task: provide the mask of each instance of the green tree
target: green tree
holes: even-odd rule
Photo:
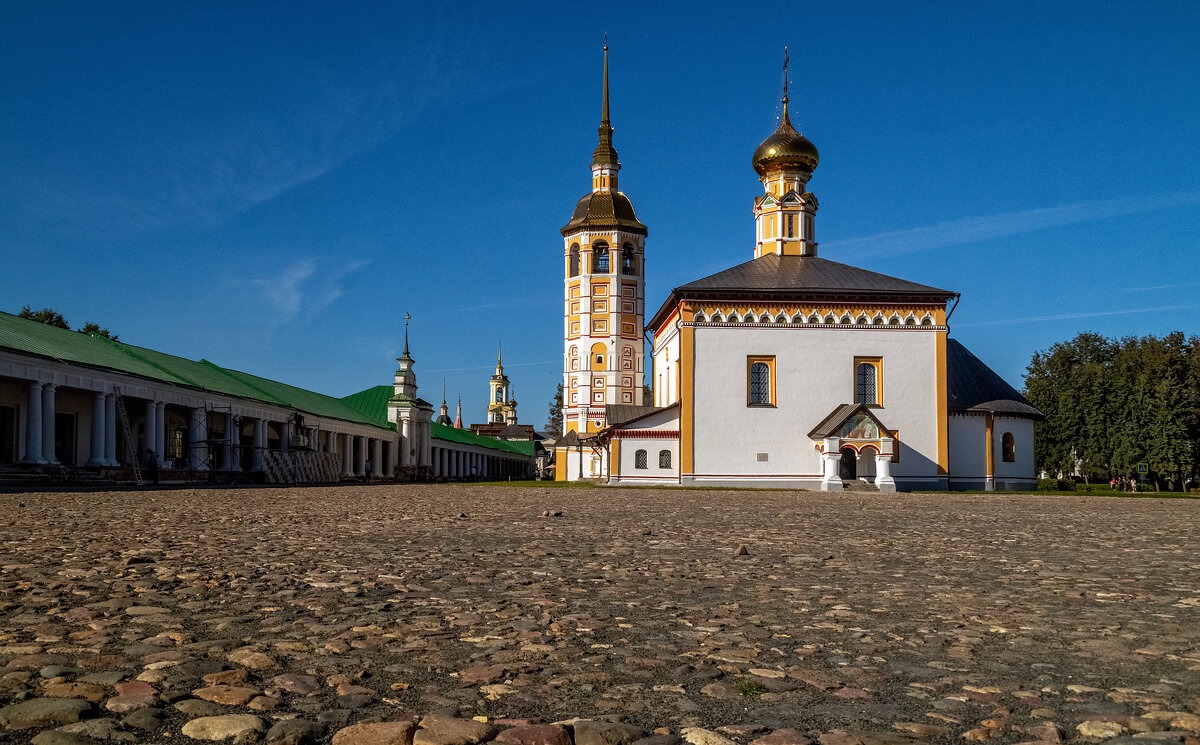
[[[644,384],[642,388],[642,406],[654,406],[654,394],[652,386],[649,384]]]
[[[1184,485],[1200,466],[1200,339],[1177,332],[1161,337],[1109,339],[1087,332],[1034,354],[1026,372],[1026,395],[1047,417],[1039,424],[1035,441],[1035,456],[1038,467],[1072,474],[1078,466],[1086,477],[1104,472],[1132,475],[1140,461],[1148,464],[1156,487]]]
[[[21,318],[33,320],[48,325],[68,330],[71,328],[66,319],[59,313],[48,307],[42,309],[38,311],[33,311],[30,305],[25,305],[17,315]]]
[[[564,387],[562,383],[557,384],[556,393],[550,405],[547,423],[546,424],[546,432],[556,437],[561,436],[563,424],[563,415]]]
[[[93,322],[87,322],[83,327],[79,329],[79,333],[88,334],[94,333],[98,335],[115,341],[119,340],[118,336],[112,333],[106,328],[102,328],[97,324]]]

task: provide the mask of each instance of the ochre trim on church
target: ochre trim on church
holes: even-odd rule
[[[937,436],[937,469],[939,477],[949,475],[949,422],[948,399],[947,364],[947,334],[943,332],[938,332],[935,342],[936,356],[936,376]]]

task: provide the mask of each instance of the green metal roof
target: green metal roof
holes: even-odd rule
[[[176,386],[187,387],[288,408],[312,415],[390,429],[384,405],[381,416],[372,416],[347,401],[246,373],[221,367],[206,360],[196,361],[108,339],[97,334],[85,334],[59,328],[0,312],[0,347],[61,361],[117,371]],[[390,393],[390,386],[380,386]]]
[[[379,385],[342,398],[341,400],[351,407],[375,421],[387,422],[387,404],[394,391],[394,386],[386,385]]]
[[[534,443],[530,441],[509,441],[487,436],[477,435],[465,429],[459,429],[434,422],[431,426],[431,437],[444,441],[477,446],[483,448],[532,456],[534,451]],[[340,399],[366,416],[373,419],[387,421],[387,404],[392,397],[394,386],[379,385]]]
[[[433,438],[446,441],[479,446],[485,448],[514,453],[528,456],[532,456],[534,451],[534,442],[530,440],[520,441],[509,441],[475,434],[467,430],[439,424],[431,422],[431,434]]]

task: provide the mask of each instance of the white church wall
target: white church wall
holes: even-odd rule
[[[1025,418],[997,416],[994,419],[994,446],[996,450],[994,458],[996,488],[1003,490],[1033,489],[1036,485],[1034,461],[1034,424],[1032,420]],[[1011,462],[1004,462],[1002,446],[1004,432],[1011,432],[1014,437],[1015,460]]]
[[[611,483],[627,484],[646,483],[678,483],[679,445],[678,439],[639,438],[621,438],[618,458],[620,467],[619,476],[614,475]],[[646,452],[646,468],[636,467],[637,453],[640,449]],[[661,451],[669,452],[670,465],[666,467],[661,466]]]
[[[949,455],[950,487],[958,489],[982,490],[985,484],[986,474],[986,417],[981,414],[951,414],[949,421]]]
[[[876,412],[883,424],[900,432],[901,459],[891,467],[899,486],[929,484],[937,480],[936,331],[911,328],[801,328],[774,325],[761,327],[705,326],[695,328],[695,472],[698,479],[720,479],[731,475],[751,479],[819,479],[822,471],[819,452],[806,434],[837,406],[854,401],[854,356],[882,357],[883,406]],[[776,407],[748,407],[746,402],[747,356],[776,356]]]
[[[671,324],[666,331],[662,340],[655,338],[653,375],[654,405],[660,407],[667,406],[678,401],[677,363],[680,353],[680,337],[677,326]]]
[[[679,428],[678,407],[658,412],[631,423],[628,427],[617,430],[629,433],[614,438],[613,442],[618,443],[616,463],[612,471],[612,483],[677,483],[679,470],[679,445],[678,434]],[[646,450],[646,468],[636,468],[636,455],[638,450]],[[660,453],[668,450],[670,466],[661,467]]]

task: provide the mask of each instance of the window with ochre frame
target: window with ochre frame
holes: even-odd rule
[[[775,356],[747,356],[747,406],[771,407],[776,405],[776,393]]]
[[[874,406],[883,406],[883,388],[882,357],[861,357],[854,357],[853,374],[854,403],[862,403]]]

